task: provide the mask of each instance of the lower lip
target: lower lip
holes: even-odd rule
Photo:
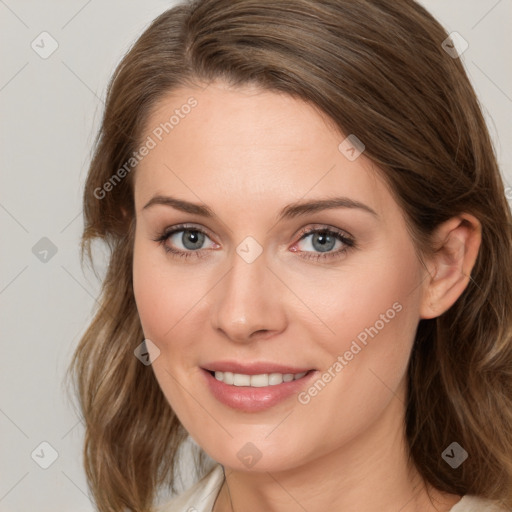
[[[207,384],[211,392],[218,401],[234,409],[246,412],[258,412],[272,407],[285,400],[291,396],[299,393],[317,372],[313,371],[308,372],[305,376],[300,379],[275,385],[262,387],[237,386],[225,384],[225,383],[216,379],[208,370],[201,369],[207,381]]]

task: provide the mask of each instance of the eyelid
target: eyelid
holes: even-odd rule
[[[304,236],[309,234],[314,233],[318,231],[331,231],[335,233],[343,236],[349,239],[354,240],[354,236],[352,234],[345,230],[332,226],[326,224],[322,224],[314,223],[305,228],[300,230],[298,236],[300,241]]]
[[[161,231],[158,231],[154,238],[159,238],[168,237],[177,232],[190,230],[191,231],[197,231],[202,233],[209,237],[213,242],[213,237],[208,229],[207,229],[202,226],[197,225],[193,224],[185,223],[183,224],[179,224],[167,227]]]

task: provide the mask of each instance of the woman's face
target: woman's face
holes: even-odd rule
[[[368,160],[328,123],[325,117],[302,101],[252,87],[231,89],[219,81],[204,89],[184,88],[175,91],[160,102],[147,123],[142,139],[147,148],[135,174],[136,229],[133,272],[135,297],[146,339],[153,343],[153,370],[166,398],[191,436],[210,456],[227,467],[270,471],[293,469],[333,452],[375,454],[402,429],[406,369],[423,301],[425,270],[418,260],[402,212]]]

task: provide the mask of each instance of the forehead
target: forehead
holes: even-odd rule
[[[279,208],[290,202],[305,198],[344,195],[368,204],[377,211],[383,211],[394,202],[369,160],[363,154],[355,160],[349,160],[340,145],[346,138],[328,117],[310,104],[282,93],[263,90],[255,86],[231,87],[217,81],[204,89],[184,87],[173,91],[160,100],[149,116],[140,141],[151,141],[152,148],[138,165],[135,174],[135,198],[137,211],[154,195],[173,194],[195,202],[202,201],[214,208],[227,208],[231,205],[246,208],[253,206],[257,209]]]

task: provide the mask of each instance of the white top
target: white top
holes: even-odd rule
[[[156,512],[212,512],[213,506],[218,493],[223,483],[224,477],[221,465],[217,464],[205,477],[185,492],[157,508]],[[505,509],[499,507],[489,500],[470,495],[465,495],[449,512],[506,512]]]

